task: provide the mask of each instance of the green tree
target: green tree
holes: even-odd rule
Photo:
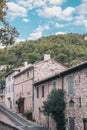
[[[6,0],[0,0],[0,23],[2,26],[0,29],[0,43],[1,43],[7,46],[10,45],[11,45],[15,42],[15,38],[18,37],[19,33],[17,31],[15,27],[11,27],[6,20],[6,11],[7,9]]]
[[[53,90],[48,96],[47,101],[44,101],[43,104],[44,104],[43,107],[43,111],[45,115],[51,115],[54,120],[55,120],[56,124],[56,126],[57,130],[65,130],[65,113],[64,115],[65,109],[65,105],[64,96],[65,92],[61,89],[57,89],[59,90]]]

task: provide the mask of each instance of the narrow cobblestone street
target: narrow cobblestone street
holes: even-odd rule
[[[43,127],[38,126],[35,124],[30,123],[30,122],[25,119],[24,119],[20,116],[18,114],[14,113],[13,112],[8,110],[4,107],[1,105],[0,106],[0,119],[1,121],[5,121],[7,123],[20,129],[21,130],[48,130],[45,128],[41,128]]]

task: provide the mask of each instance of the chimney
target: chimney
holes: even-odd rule
[[[28,61],[24,62],[24,67],[27,67],[28,66],[28,62],[26,62]]]
[[[44,61],[47,60],[49,60],[51,58],[50,55],[51,54],[44,54]]]

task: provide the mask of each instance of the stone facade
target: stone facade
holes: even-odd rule
[[[66,70],[66,67],[65,67],[59,63],[50,58],[50,57],[51,56],[46,54],[43,61],[36,63],[32,65],[29,66],[32,66],[32,68],[28,66],[30,65],[26,65],[26,68],[25,68],[20,72],[16,75],[13,77],[15,78],[14,85],[15,90],[14,91],[14,96],[15,94],[14,99],[15,103],[14,107],[15,105],[15,111],[18,111],[18,104],[16,104],[19,98],[22,97],[24,98],[24,111],[33,111],[34,107],[34,100],[33,85],[32,87],[33,82],[39,81],[47,77],[49,77],[54,74],[56,74],[56,73],[61,71]],[[27,77],[28,75],[29,73],[29,77]]]
[[[14,75],[18,73],[19,71],[19,69],[14,69],[12,70],[8,73],[7,73],[5,77],[6,79],[5,93],[5,104],[7,108],[12,109],[14,104]]]
[[[74,124],[75,124],[74,126],[75,130],[84,130],[84,125],[83,121],[85,118],[87,122],[87,67],[86,69],[80,70],[77,72],[71,73],[71,74],[66,76],[64,79],[64,88],[66,91],[66,105],[67,103],[66,110],[66,117],[68,122],[67,123],[67,124],[68,130],[70,126],[69,125],[70,118],[74,119]],[[67,76],[72,76],[73,78],[73,93],[71,94],[68,93],[68,87]],[[74,106],[69,106],[69,103],[71,99],[74,101]],[[85,130],[87,129],[87,125],[86,124],[86,128]]]
[[[21,98],[24,98],[24,102],[21,107],[22,107],[22,112],[31,111],[32,111],[32,85],[33,79],[32,81],[33,77],[33,70],[32,66],[29,66],[27,67],[21,71],[21,72],[14,76],[15,82],[14,80],[14,85],[15,89],[14,90],[14,99],[15,105],[14,103],[14,108],[16,112],[19,112],[18,107],[17,101]]]
[[[48,118],[41,113],[40,109],[42,108],[43,102],[43,101],[47,99],[48,94],[50,93],[53,88],[53,85],[55,88],[54,81],[56,81],[56,89],[62,88],[64,89],[66,93],[65,92],[66,109],[65,113],[66,119],[66,129],[69,130],[87,130],[87,98],[86,100],[87,94],[87,62],[85,62],[81,64],[66,70],[58,74],[51,77],[35,83],[34,92],[34,115],[36,122],[44,126],[48,127],[48,123],[49,121],[49,128],[52,130],[54,130],[55,129],[54,124],[55,124],[53,120],[50,117],[48,121]],[[42,87],[44,84],[44,97],[42,97]],[[37,91],[39,91],[39,97],[37,97]]]
[[[34,117],[37,123],[44,127],[48,127],[53,130],[55,130],[56,125],[52,118],[45,116],[44,116],[43,112],[41,112],[43,104],[43,100],[44,102],[46,100],[48,95],[49,95],[52,90],[56,88],[56,89],[61,88],[62,88],[62,83],[61,78],[59,78],[49,81],[47,81],[38,85],[35,86],[34,91]],[[44,96],[42,96],[42,86],[44,86]],[[37,98],[37,87],[38,89],[39,96]]]
[[[35,64],[34,65],[34,78],[35,76],[34,81],[35,82],[39,81],[45,78],[47,78],[53,75],[63,71],[66,70],[66,67],[59,63],[50,58],[51,59],[48,59],[44,58],[44,60]]]

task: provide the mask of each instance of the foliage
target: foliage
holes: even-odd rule
[[[4,21],[4,17],[6,14],[5,10],[6,8],[6,0],[0,0],[0,21]]]
[[[32,112],[28,111],[24,113],[23,112],[23,116],[27,118],[28,120],[32,120]]]
[[[24,111],[24,99],[25,98],[21,97],[16,101],[16,103],[18,106],[19,113],[23,113]]]
[[[5,86],[5,80],[0,80],[0,89],[3,89]]]
[[[43,102],[44,106],[43,104],[43,110],[44,114],[49,115],[53,116],[52,117],[56,122],[57,126],[57,130],[65,130],[65,113],[64,115],[65,107],[64,94],[65,94],[63,90],[61,89],[57,89],[59,90],[53,90],[49,95],[47,99],[48,100]]]
[[[35,63],[35,62],[43,60],[43,56],[45,53],[49,53],[53,59],[59,62],[68,67],[75,65],[83,61],[87,60],[87,41],[84,40],[84,36],[86,35],[74,34],[67,34],[65,35],[54,35],[47,37],[40,38],[39,40],[33,41],[33,40],[21,42],[15,46],[14,46],[10,48],[1,49],[0,52],[0,64],[10,64],[12,66],[21,66],[24,61],[28,61],[30,63]]]
[[[7,9],[6,0],[0,0],[0,22],[2,25],[2,27],[0,29],[0,43],[7,45],[6,46],[14,44],[15,38],[18,37],[19,33],[17,31],[15,27],[11,27],[6,20],[6,11]]]

